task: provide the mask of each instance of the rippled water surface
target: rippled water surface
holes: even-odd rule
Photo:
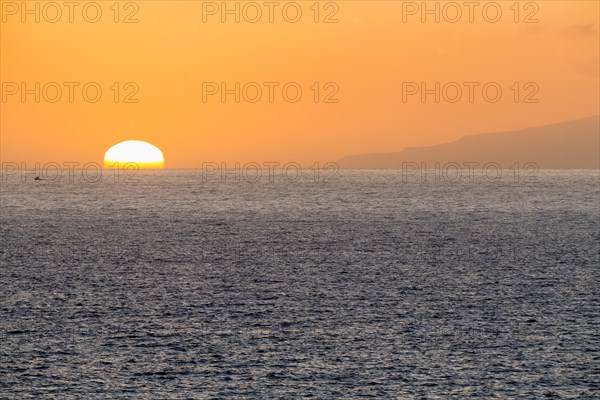
[[[464,180],[457,182],[403,182],[398,171],[343,171],[329,179],[304,176],[295,181],[284,178],[236,181],[236,176],[203,181],[200,171],[139,172],[134,182],[104,178],[98,183],[81,180],[43,181],[4,179],[1,186],[0,351],[0,398],[268,398],[395,398],[418,399],[594,398],[600,394],[599,312],[600,192],[598,171],[540,171],[534,179]]]

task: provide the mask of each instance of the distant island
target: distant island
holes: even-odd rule
[[[600,115],[589,117],[556,124],[528,128],[523,130],[465,136],[453,142],[428,147],[410,147],[398,152],[355,155],[342,158],[338,162],[339,168],[372,169],[393,169],[402,168],[403,163],[424,163],[429,168],[434,168],[435,163],[444,164],[454,162],[461,164],[467,162],[474,162],[482,165],[492,162],[508,167],[517,163],[522,165],[531,162],[536,163],[541,169],[600,169]]]

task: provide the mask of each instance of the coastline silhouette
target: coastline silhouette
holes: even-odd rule
[[[482,134],[465,136],[453,142],[424,147],[410,147],[398,152],[363,154],[344,157],[337,162],[341,168],[371,169],[402,168],[403,163],[425,163],[428,168],[432,168],[437,163],[457,162],[455,163],[476,162],[482,165],[492,162],[497,163],[503,167],[510,167],[516,163],[525,164],[533,161],[541,169],[600,169],[600,156],[598,152],[600,145],[600,115],[549,125],[532,127],[516,131]]]

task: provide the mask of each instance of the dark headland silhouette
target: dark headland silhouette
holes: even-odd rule
[[[549,125],[533,127],[517,131],[484,134],[465,136],[453,142],[427,147],[410,147],[398,152],[365,154],[343,157],[337,164],[342,168],[373,169],[402,168],[403,163],[425,163],[427,168],[434,168],[435,164],[477,162],[482,166],[493,161],[503,167],[508,167],[518,163],[522,165],[532,162],[544,169],[600,169],[600,115],[595,116]]]

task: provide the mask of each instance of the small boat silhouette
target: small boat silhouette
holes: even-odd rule
[[[33,179],[36,181],[42,181],[45,179],[43,179],[38,176],[37,176]]]

